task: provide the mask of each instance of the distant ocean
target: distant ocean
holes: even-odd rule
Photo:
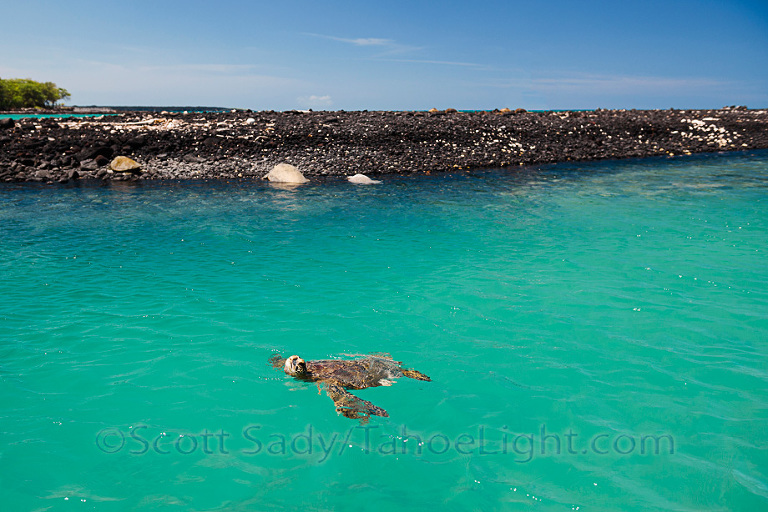
[[[50,114],[4,114],[0,113],[0,119],[5,118],[10,118],[16,120],[28,118],[38,118],[42,119],[47,118],[60,118],[83,117],[93,117],[103,115],[116,115],[114,114],[76,114],[72,113]]]
[[[121,183],[62,186],[0,184],[0,475],[3,510],[206,511],[301,510],[544,510],[549,511],[768,510],[768,264],[768,151],[677,158],[585,163],[416,177],[388,177],[378,186],[356,186],[342,181],[280,189],[267,183]],[[433,378],[431,383],[402,378],[393,385],[354,392],[390,413],[364,424],[336,415],[332,401],[313,384],[294,381],[266,363],[274,352],[314,359],[384,351]]]
[[[82,107],[80,108],[110,109],[119,112],[133,111],[140,112],[151,112],[158,113],[162,112],[185,113],[202,113],[229,112],[233,109],[228,108],[214,107],[194,107],[132,106],[96,106],[92,107]],[[40,118],[47,118],[86,117],[104,115],[100,113],[86,113],[48,114],[4,114],[0,113],[0,118],[6,118],[19,119],[31,117]],[[566,110],[532,110],[532,112],[563,112]],[[471,113],[484,111],[480,110],[461,110],[460,112]],[[570,110],[573,111],[589,111],[587,110]]]
[[[112,110],[117,113],[129,111],[150,112],[198,113],[203,112],[228,112],[232,109],[216,107],[175,107],[171,106],[167,107],[159,106],[92,106],[90,107],[75,107],[82,109],[97,109]],[[53,114],[45,113],[4,114],[0,112],[0,118],[10,118],[14,119],[33,118],[58,118],[81,117],[90,117],[102,115],[116,115],[113,113],[107,113],[103,112],[93,113],[86,113],[74,111],[62,111],[62,113]]]

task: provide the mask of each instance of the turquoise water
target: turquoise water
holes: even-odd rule
[[[337,182],[282,189],[262,183],[156,184],[57,187],[0,185],[0,482],[2,510],[227,510],[419,510],[437,507],[447,510],[764,510],[768,504],[768,264],[768,151],[732,155],[550,166],[533,169],[388,179],[370,188]],[[354,392],[389,411],[365,424],[336,415],[331,400],[314,385],[294,381],[266,364],[274,351],[315,359],[383,351],[432,377],[432,383],[401,378],[395,385]]]
[[[104,115],[108,116],[117,115],[115,114],[0,114],[0,119],[5,118],[10,118],[16,120],[28,118],[60,118],[83,117],[95,117]]]

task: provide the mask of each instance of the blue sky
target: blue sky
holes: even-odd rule
[[[0,77],[52,81],[72,92],[71,105],[198,105],[283,110],[308,107],[317,110],[399,110],[439,108],[476,109],[510,108],[545,109],[613,108],[715,108],[735,104],[768,108],[768,0],[674,0],[633,2],[577,0],[429,2],[422,1],[348,2],[329,0],[216,1],[72,0],[66,1],[0,0]]]

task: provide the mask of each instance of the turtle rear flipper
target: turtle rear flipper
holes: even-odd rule
[[[404,376],[414,379],[424,381],[431,381],[431,378],[420,372],[415,370],[409,369],[403,369],[402,371]]]
[[[341,386],[337,384],[327,383],[325,385],[328,394],[334,402],[337,412],[348,418],[355,419],[364,419],[372,415],[386,417],[390,416],[385,410],[367,401],[353,395]]]

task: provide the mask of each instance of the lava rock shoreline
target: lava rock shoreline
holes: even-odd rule
[[[379,178],[388,174],[425,174],[465,169],[481,169],[571,161],[615,159],[768,148],[768,110],[749,110],[741,106],[714,110],[618,110],[535,112],[502,110],[483,112],[432,111],[428,112],[364,111],[325,111],[178,113],[131,112],[93,118],[27,118],[15,121],[0,120],[0,182],[30,182],[63,183],[79,179],[122,180],[177,180],[260,179],[277,163],[289,163],[299,168],[308,177],[343,177],[360,173]],[[140,172],[122,173],[109,170],[109,160],[118,155],[131,157],[143,167]]]

